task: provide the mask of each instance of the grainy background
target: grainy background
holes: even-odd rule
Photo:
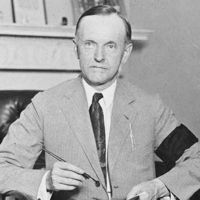
[[[140,44],[135,44],[136,51],[134,51],[132,56],[126,67],[124,69],[124,75],[133,82],[145,89],[151,92],[158,92],[166,103],[173,109],[176,114],[177,118],[190,128],[195,133],[200,136],[200,62],[200,1],[198,0],[144,0],[131,0],[129,10],[129,18],[136,28],[145,28],[154,30],[147,42]]]

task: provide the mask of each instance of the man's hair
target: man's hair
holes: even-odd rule
[[[131,40],[131,38],[132,32],[130,23],[127,20],[127,19],[120,15],[118,11],[113,7],[108,5],[100,5],[93,7],[85,11],[80,17],[77,22],[75,33],[75,35],[77,35],[81,20],[85,17],[87,16],[98,15],[106,16],[107,15],[115,14],[121,18],[124,24],[126,33],[126,42],[130,42]]]

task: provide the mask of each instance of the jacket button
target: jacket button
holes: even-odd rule
[[[119,188],[119,186],[115,185],[114,187],[115,189]]]

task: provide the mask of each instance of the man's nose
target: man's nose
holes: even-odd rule
[[[95,50],[94,57],[95,61],[100,62],[104,61],[105,57],[104,53],[104,49],[101,47],[97,47]]]

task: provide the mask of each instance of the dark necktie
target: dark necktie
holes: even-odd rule
[[[95,93],[92,100],[92,103],[89,110],[90,114],[91,121],[95,138],[96,142],[97,150],[101,167],[104,175],[105,181],[106,184],[106,146],[105,135],[105,131],[104,120],[103,111],[99,103],[99,100],[104,97],[103,96],[101,93]]]

